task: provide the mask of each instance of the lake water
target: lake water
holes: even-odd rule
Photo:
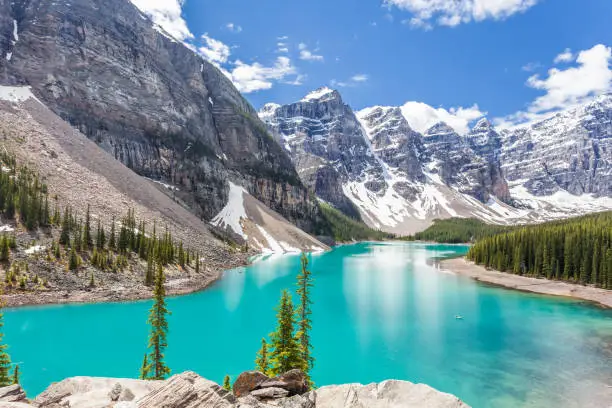
[[[311,269],[316,280],[313,292],[313,342],[317,362],[312,376],[318,385],[353,382],[367,383],[392,378],[426,383],[440,390],[455,394],[474,407],[607,407],[612,405],[612,312],[579,301],[528,294],[485,285],[435,269],[429,259],[466,253],[468,247],[412,243],[362,243],[335,248],[332,252],[311,255]],[[276,306],[282,288],[294,288],[299,265],[299,256],[283,255],[257,261],[251,266],[226,272],[222,280],[202,293],[168,299],[171,312],[167,361],[174,373],[191,370],[220,383],[226,373],[233,376],[253,367],[260,340],[274,328]],[[146,317],[151,302],[139,302],[21,308],[5,311],[5,336],[13,361],[20,363],[23,384],[30,396],[36,395],[52,382],[76,375],[126,377],[137,377],[147,339]]]

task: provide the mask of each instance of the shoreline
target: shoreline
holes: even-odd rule
[[[132,287],[118,286],[120,287],[101,288],[89,290],[55,290],[31,292],[17,292],[5,293],[1,296],[3,301],[2,309],[15,309],[27,307],[79,304],[116,303],[153,299],[151,289],[145,286]],[[215,283],[221,278],[222,270],[213,276],[209,275],[205,276],[200,279],[184,278],[174,279],[165,283],[167,297],[172,297],[196,293],[204,290]],[[226,271],[234,267],[230,267]]]
[[[465,276],[478,281],[510,289],[539,294],[564,297],[589,301],[594,303],[600,307],[608,309],[612,308],[612,290],[608,290],[594,287],[571,283],[517,275],[487,269],[483,266],[477,265],[467,260],[463,257],[458,257],[449,259],[441,260],[437,263],[441,268],[457,275]]]
[[[134,285],[129,282],[120,282],[110,287],[87,289],[65,289],[23,292],[18,290],[7,293],[3,293],[0,297],[3,303],[1,309],[17,309],[27,307],[87,304],[131,302],[152,299],[152,289],[141,284]],[[198,276],[190,275],[165,281],[166,294],[169,298],[201,292],[209,288],[220,280],[224,272],[232,269],[249,266],[260,257],[273,254],[260,253],[253,255],[245,254],[239,262],[230,262],[226,265],[216,268]],[[282,253],[286,255],[291,253]]]

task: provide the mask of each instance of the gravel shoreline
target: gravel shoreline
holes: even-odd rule
[[[517,290],[542,294],[569,297],[579,299],[588,300],[606,308],[612,308],[612,291],[595,287],[537,278],[528,277],[494,271],[468,261],[464,258],[454,258],[445,260],[439,262],[440,268],[444,269],[456,274],[469,277],[476,280]]]
[[[30,306],[36,306],[66,304],[91,303],[123,302],[128,301],[144,300],[152,298],[152,293],[150,289],[142,286],[136,287],[117,286],[107,288],[98,288],[90,290],[56,290],[14,293],[3,294],[2,298],[5,308],[14,308]],[[173,296],[184,295],[204,290],[218,280],[221,275],[221,272],[215,277],[210,276],[202,279],[178,279],[166,282],[166,286],[167,296]]]

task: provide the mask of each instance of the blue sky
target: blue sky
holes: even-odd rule
[[[285,0],[216,0],[131,0],[174,37],[187,43],[226,72],[257,109],[267,102],[288,103],[298,100],[310,90],[326,85],[339,90],[346,102],[356,109],[377,105],[403,105],[409,101],[418,101],[407,106],[407,115],[455,116],[464,121],[472,121],[485,114],[499,123],[510,124],[538,118],[551,112],[587,100],[597,94],[611,90],[612,0],[606,0],[375,0],[312,0],[305,2]]]

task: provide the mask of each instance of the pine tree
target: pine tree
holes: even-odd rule
[[[13,372],[13,376],[12,383],[18,385],[20,380],[20,376],[19,365],[17,364],[14,368]]]
[[[116,249],[116,234],[115,227],[116,221],[115,223],[115,219],[114,215],[112,219],[111,230],[109,240],[109,249],[114,250]]]
[[[311,289],[313,285],[312,273],[308,268],[308,259],[304,253],[301,257],[301,270],[297,277],[297,291],[300,301],[297,311],[298,319],[297,325],[298,327],[297,337],[300,343],[301,353],[305,372],[310,382],[310,371],[314,364],[314,358],[312,355],[312,346],[310,342],[310,332],[312,328],[312,320],[311,318],[312,312],[311,308],[312,302],[310,295]]]
[[[162,266],[163,265],[159,264],[155,281],[154,294],[154,303],[150,311],[148,322],[150,326],[150,332],[148,344],[149,352],[148,360],[150,365],[150,378],[156,380],[161,380],[170,374],[170,369],[164,364],[164,353],[167,346],[167,337],[168,327],[167,316],[169,312],[166,305],[165,298],[165,290],[164,286],[165,278]]]
[[[154,259],[153,255],[153,251],[149,251],[149,254],[147,262],[147,268],[145,278],[145,285],[148,286],[152,286],[154,282],[155,272]]]
[[[13,378],[10,377],[9,371],[11,364],[10,356],[7,351],[8,346],[2,342],[4,335],[2,329],[4,325],[3,313],[0,310],[0,387],[8,386],[13,383]],[[4,306],[1,300],[0,302],[0,308]],[[0,291],[0,295],[2,294]]]
[[[551,263],[550,252],[547,244],[545,243],[543,246],[542,268],[542,273],[546,278],[550,279],[552,274],[552,267]]]
[[[291,296],[287,290],[283,290],[279,306],[277,310],[277,327],[275,332],[270,334],[272,349],[270,353],[270,374],[275,377],[292,369],[305,369],[300,346],[294,334],[295,326],[295,312]]]
[[[69,270],[76,270],[78,267],[78,256],[76,252],[75,246],[73,245],[70,251],[69,264]]]
[[[223,385],[223,389],[230,392],[232,391],[231,382],[230,384],[230,379],[229,375],[226,375],[224,378]]]
[[[269,370],[268,349],[268,345],[266,339],[262,337],[261,344],[261,348],[258,353],[255,361],[256,365],[256,369],[264,374],[268,375]]]
[[[149,377],[149,373],[150,367],[148,363],[147,354],[148,353],[144,353],[143,362],[141,367],[140,372],[139,378],[142,380],[147,380]]]
[[[200,273],[200,258],[199,253],[197,253],[195,259],[195,273],[198,274]]]
[[[62,245],[68,245],[70,241],[70,218],[68,208],[66,208],[64,212],[63,222],[62,223],[62,227],[60,235],[59,242]]]
[[[0,238],[0,262],[6,262],[9,260],[10,254],[10,247],[8,238],[4,235]]]

